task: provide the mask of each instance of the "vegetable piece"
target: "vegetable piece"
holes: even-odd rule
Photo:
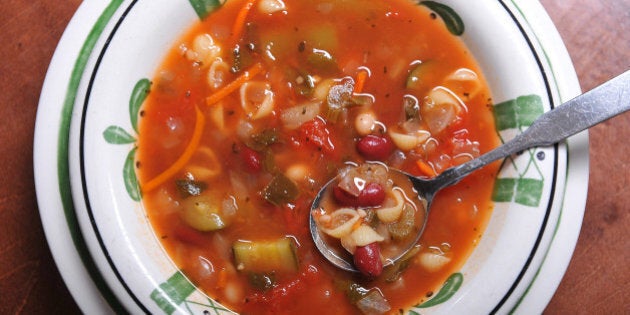
[[[251,137],[252,142],[247,144],[253,148],[257,150],[261,150],[267,147],[280,141],[280,135],[276,129],[265,129],[260,132],[255,134],[252,134]]]
[[[275,273],[255,273],[253,272],[248,274],[248,278],[250,285],[258,290],[263,291],[267,291],[272,288],[276,284]]]
[[[278,173],[264,189],[262,193],[263,198],[269,202],[277,206],[295,200],[299,192],[297,185],[284,175]]]
[[[387,225],[387,229],[394,240],[401,240],[405,239],[415,231],[418,227],[415,226],[415,210],[409,203],[405,202],[402,211],[398,220]],[[378,209],[377,212],[378,215]]]
[[[340,115],[344,110],[350,103],[350,100],[353,94],[352,92],[354,88],[352,79],[344,79],[344,80],[330,87],[326,100],[327,108],[326,118],[328,121],[335,122],[338,120]]]
[[[226,217],[222,213],[217,201],[206,195],[201,195],[197,196],[193,196],[184,200],[182,204],[183,208],[179,215],[185,223],[197,230],[205,232],[222,229],[229,225]]]
[[[170,178],[183,168],[198,148],[204,128],[205,122],[205,118],[202,112],[195,106],[196,118],[195,127],[190,141],[180,157],[168,168],[145,184],[141,186],[144,192],[151,191]]]
[[[437,175],[435,171],[432,166],[428,163],[420,159],[416,161],[416,163],[417,165],[422,174],[423,174],[431,178],[436,176]]]
[[[402,274],[410,265],[414,258],[420,251],[421,247],[418,245],[412,248],[401,257],[393,264],[386,267],[384,269],[382,276],[387,282],[393,282],[399,279]]]
[[[298,105],[297,105],[282,111],[280,118],[286,128],[291,129],[297,129],[303,124],[313,119],[320,113],[321,103],[319,102],[310,102]]]
[[[381,315],[386,313],[391,310],[391,306],[378,288],[374,288],[369,290],[367,294],[356,302],[357,308],[365,315]]]
[[[249,12],[253,6],[256,0],[248,0],[245,4],[240,10],[237,15],[234,21],[231,34],[232,39],[235,41],[239,39],[243,31],[246,21],[247,16]]]
[[[222,87],[213,94],[206,98],[206,105],[210,106],[215,104],[220,101],[227,96],[238,89],[246,82],[252,79],[252,78],[263,70],[263,67],[261,63],[256,63],[246,71],[239,76],[234,80],[226,85]]]
[[[285,273],[296,272],[298,269],[298,263],[295,245],[291,239],[287,237],[271,240],[259,240],[255,241],[239,240],[234,243],[232,247],[237,270],[258,273]]]
[[[393,151],[393,145],[387,137],[383,136],[372,135],[368,135],[361,138],[357,143],[356,147],[358,152],[364,157],[369,160],[386,160]]]
[[[246,146],[244,146],[240,151],[240,155],[243,162],[243,166],[248,173],[254,174],[260,172],[262,169],[262,157],[260,153]]]
[[[298,129],[300,136],[299,142],[303,144],[309,144],[314,147],[321,150],[325,153],[329,154],[333,154],[336,146],[334,142],[326,125],[326,122],[318,118],[306,122]]]
[[[442,78],[437,76],[442,74],[439,73],[440,66],[439,62],[429,61],[424,61],[420,62],[417,62],[413,64],[406,81],[406,87],[411,90],[422,91],[422,90],[439,83]]]
[[[357,74],[357,78],[354,87],[353,93],[361,93],[363,89],[364,85],[366,81],[369,76],[369,72],[365,69],[361,69]]]
[[[418,100],[415,96],[411,95],[404,95],[403,98],[403,106],[405,114],[405,120],[419,119],[420,109],[419,101]]]
[[[192,180],[194,179],[180,179],[175,181],[176,186],[177,190],[182,198],[193,196],[198,196],[207,188],[207,184],[203,182]]]
[[[308,55],[307,58],[307,62],[311,69],[315,72],[325,75],[336,73],[338,71],[338,67],[337,62],[330,52],[322,49],[318,49],[314,48]]]
[[[458,114],[463,106],[462,101],[451,91],[443,87],[436,87],[429,92],[421,109],[421,113],[422,119],[426,122],[430,132],[435,135],[440,133],[456,120]]]
[[[380,257],[380,247],[378,243],[374,242],[365,246],[358,246],[355,251],[353,257],[354,264],[357,269],[364,275],[371,277],[375,277],[379,276],[382,272],[383,268],[383,264]]]

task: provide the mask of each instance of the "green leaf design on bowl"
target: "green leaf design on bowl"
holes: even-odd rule
[[[111,125],[103,132],[103,136],[106,142],[110,144],[127,144],[134,143],[133,147],[127,155],[123,168],[123,179],[126,190],[131,199],[135,201],[140,201],[142,197],[135,170],[135,155],[137,148],[136,143],[137,139],[123,128],[119,126]],[[147,96],[150,91],[151,81],[143,77],[137,82],[132,90],[129,102],[129,107],[130,121],[133,129],[138,135],[138,127],[137,127],[140,109]]]
[[[151,292],[150,297],[166,314],[173,314],[176,310],[177,306],[184,306],[179,309],[189,312],[187,314],[221,314],[225,312],[233,313],[211,299],[204,296],[193,294],[196,288],[179,270],[170,277]]]
[[[221,1],[217,0],[189,0],[190,3],[200,19],[201,19],[205,18],[208,14],[212,12],[218,8],[222,5]]]
[[[517,165],[512,157],[507,157],[502,168],[503,169],[511,167],[519,176],[513,177],[496,178],[492,196],[492,200],[496,202],[515,202],[519,204],[531,207],[537,207],[540,203],[542,196],[544,184],[544,177],[535,156],[535,149],[531,149],[526,151],[530,158],[524,166]],[[494,112],[496,128],[499,132],[512,129],[517,129],[521,132],[531,125],[544,111],[542,100],[540,96],[531,94],[518,97],[495,105],[493,110]],[[532,166],[535,171],[536,178],[525,177],[529,170]],[[505,142],[502,136],[500,141]]]
[[[128,193],[132,200],[136,201],[140,201],[142,197],[134,167],[135,165],[135,154],[137,150],[137,147],[134,147],[128,154],[124,164],[123,171],[123,177],[126,189]]]
[[[465,26],[463,21],[461,17],[450,7],[444,4],[434,1],[420,1],[419,4],[425,6],[437,14],[444,22],[446,26],[450,33],[456,36],[461,36],[465,30]]]
[[[444,283],[442,287],[438,293],[432,298],[428,301],[415,306],[421,308],[426,308],[434,306],[445,302],[451,298],[458,291],[462,284],[464,280],[463,274],[458,272],[452,274]]]
[[[135,138],[122,128],[118,126],[110,126],[103,132],[103,136],[106,141],[111,144],[127,144],[136,142]]]
[[[137,134],[138,130],[137,123],[138,123],[139,111],[142,104],[150,91],[151,81],[145,78],[138,81],[134,87],[130,98],[129,105],[129,110],[131,122],[133,128]]]

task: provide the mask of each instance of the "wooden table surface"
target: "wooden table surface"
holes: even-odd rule
[[[79,4],[80,0],[48,1],[4,0],[0,8],[0,149],[0,314],[73,314],[79,311],[57,270],[46,242],[37,207],[34,181],[32,152],[35,119],[39,96],[47,68],[60,36]],[[575,252],[566,274],[545,312],[551,314],[630,314],[630,245],[628,241],[630,221],[630,112],[590,129],[590,169],[589,190],[583,225]],[[571,55],[583,90],[588,90],[630,67],[630,0],[541,0],[559,31]]]

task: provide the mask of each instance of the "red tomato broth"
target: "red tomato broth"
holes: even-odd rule
[[[287,8],[284,14],[262,14],[255,6],[247,13],[245,30],[237,43],[258,42],[261,36],[276,37],[273,48],[275,62],[264,55],[264,48],[250,57],[254,60],[243,69],[259,61],[265,70],[253,79],[268,81],[274,94],[275,108],[270,116],[260,120],[248,120],[240,104],[238,89],[222,100],[224,124],[223,129],[210,116],[215,105],[206,105],[206,98],[216,92],[207,85],[204,66],[196,66],[184,56],[180,44],[190,45],[198,34],[208,33],[222,46],[224,59],[231,64],[230,52],[236,43],[230,34],[236,16],[245,2],[240,0],[230,0],[206,19],[192,27],[176,44],[160,67],[141,113],[137,165],[137,173],[141,186],[156,177],[175,162],[187,146],[196,123],[195,106],[207,116],[201,146],[212,148],[222,172],[218,178],[207,181],[206,193],[219,200],[233,198],[238,205],[238,214],[226,229],[208,232],[197,231],[183,222],[180,216],[182,198],[174,181],[188,177],[185,170],[150,191],[143,191],[143,203],[155,230],[167,252],[188,278],[214,299],[241,313],[316,313],[334,306],[338,314],[359,313],[339,287],[339,279],[356,282],[368,288],[379,287],[395,312],[426,300],[449,276],[463,265],[481,236],[492,210],[490,197],[498,165],[494,164],[475,173],[437,196],[420,244],[425,249],[432,246],[447,250],[451,261],[438,271],[428,272],[416,263],[406,270],[401,280],[390,284],[381,279],[367,280],[337,269],[323,260],[312,243],[308,229],[308,216],[312,199],[322,185],[332,178],[345,161],[364,162],[354,147],[358,137],[356,131],[342,123],[331,123],[318,118],[294,130],[285,130],[278,113],[309,99],[296,93],[295,87],[283,77],[287,65],[305,68],[300,48],[325,47],[335,58],[339,69],[331,77],[356,77],[360,66],[371,70],[362,90],[374,96],[375,102],[372,107],[385,126],[395,125],[401,118],[401,98],[410,92],[404,88],[411,62],[418,60],[434,60],[440,65],[425,85],[427,90],[441,84],[443,78],[456,69],[467,68],[478,74],[482,87],[477,95],[465,101],[468,112],[446,130],[434,136],[439,144],[430,152],[406,152],[406,159],[395,166],[420,175],[415,159],[436,160],[441,154],[453,152],[452,137],[461,137],[478,143],[479,152],[486,152],[497,145],[488,89],[474,60],[461,42],[447,31],[442,21],[425,8],[404,0],[367,2],[351,0],[318,7],[331,11],[326,13],[314,9],[320,1],[285,1]],[[236,133],[243,120],[249,122],[256,131],[276,129],[283,140],[264,148],[274,156],[274,165],[281,173],[297,162],[307,165],[310,180],[297,183],[299,194],[296,200],[276,206],[262,199],[260,193],[274,176],[267,170],[252,173],[239,156],[246,144]],[[276,274],[276,286],[264,292],[252,287],[246,274],[237,271],[233,261],[232,242],[241,239],[254,240],[279,238],[288,235],[296,240],[299,268],[294,274]],[[331,42],[312,34],[324,25],[336,31],[336,40]],[[195,153],[187,165],[208,165],[208,156]],[[359,108],[348,108],[347,117],[354,117]],[[241,73],[227,75],[228,84]],[[417,92],[419,99],[427,91]],[[235,302],[232,294],[241,297]],[[343,27],[334,24],[342,20]]]

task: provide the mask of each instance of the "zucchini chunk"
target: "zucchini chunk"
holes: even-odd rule
[[[259,240],[255,241],[239,240],[233,244],[233,250],[236,268],[241,271],[260,273],[272,273],[270,272],[282,273],[295,272],[298,268],[298,264],[295,246],[291,238],[285,237],[274,240]]]

